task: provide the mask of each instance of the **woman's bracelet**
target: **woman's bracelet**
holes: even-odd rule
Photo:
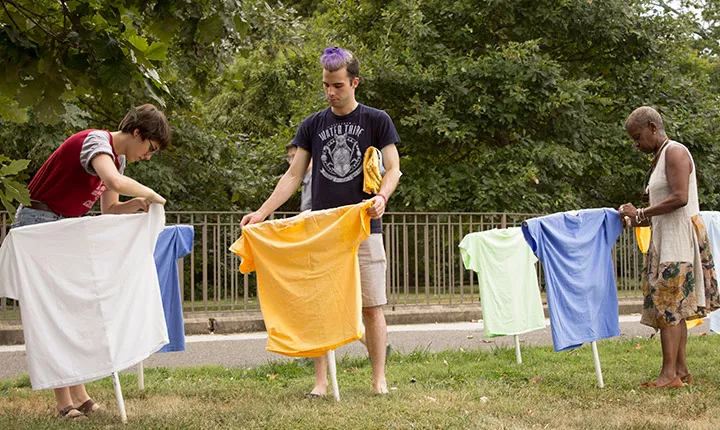
[[[382,197],[385,203],[385,206],[387,206],[387,198],[384,194],[380,193],[378,193],[375,195]]]

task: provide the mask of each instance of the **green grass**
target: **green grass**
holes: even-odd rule
[[[88,384],[88,391],[109,410],[84,422],[70,423],[52,418],[54,399],[51,391],[32,391],[27,376],[0,382],[0,429],[76,428],[231,429],[239,428],[306,429],[323,428],[346,429],[402,428],[539,429],[720,429],[720,336],[697,336],[688,340],[689,363],[697,384],[691,387],[671,390],[642,390],[637,385],[654,377],[660,368],[660,348],[658,339],[609,340],[598,343],[606,387],[597,389],[590,345],[569,352],[555,353],[551,347],[524,348],[522,365],[515,364],[514,349],[500,348],[492,351],[460,350],[431,353],[417,350],[408,354],[391,356],[388,365],[389,386],[394,388],[389,396],[375,396],[370,393],[370,366],[366,359],[343,357],[337,365],[342,401],[337,403],[330,399],[306,400],[302,395],[312,387],[312,367],[294,362],[272,363],[252,369],[213,367],[174,369],[145,369],[145,391],[139,391],[135,374],[121,374],[129,422],[124,426],[120,424],[114,403],[113,387],[110,378]]]

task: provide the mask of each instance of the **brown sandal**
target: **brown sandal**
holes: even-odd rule
[[[89,399],[79,406],[74,409],[76,409],[82,413],[86,415],[97,412],[101,409],[100,405],[98,405],[91,399],[93,398],[89,398]]]
[[[656,381],[652,381],[641,384],[641,388],[661,389],[664,388],[678,388],[686,386],[679,377],[677,377],[670,382],[663,385],[658,385]]]
[[[57,418],[73,420],[78,420],[87,419],[84,413],[76,408],[72,405],[69,405],[58,411]]]
[[[689,373],[688,374],[682,377],[681,378],[682,382],[683,382],[688,385],[694,385],[694,380],[693,376]]]

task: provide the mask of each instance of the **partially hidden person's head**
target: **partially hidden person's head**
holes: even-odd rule
[[[657,151],[662,144],[667,138],[666,133],[661,115],[654,109],[648,106],[644,106],[636,109],[630,114],[625,122],[625,128],[626,132],[632,139],[635,147],[644,153],[651,153]]]
[[[128,161],[134,161],[137,159],[149,159],[160,150],[166,148],[170,145],[172,138],[172,132],[165,115],[152,104],[144,104],[134,108],[127,113],[119,125],[119,130],[125,133],[131,134],[136,141],[131,150],[133,154],[128,154]]]
[[[297,151],[297,147],[291,142],[287,144],[286,143],[285,147],[287,154],[287,158],[288,164],[292,164],[292,162],[294,158]]]
[[[320,58],[321,64],[323,68],[323,85],[326,98],[330,105],[335,109],[342,109],[355,102],[355,88],[359,85],[360,79],[359,77],[360,65],[359,61],[351,51],[338,47],[327,47]]]

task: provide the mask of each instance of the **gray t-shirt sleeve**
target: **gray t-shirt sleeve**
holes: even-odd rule
[[[312,171],[307,172],[303,179],[301,191],[301,200],[300,211],[312,210],[312,191],[311,193],[312,185]]]
[[[118,170],[120,174],[124,174],[124,170],[126,166],[126,159],[125,155],[118,155],[119,165],[120,165]]]
[[[86,171],[93,176],[98,176],[91,163],[92,159],[96,156],[104,153],[110,155],[115,162],[115,157],[111,146],[109,133],[105,131],[91,131],[86,137],[80,153],[80,160],[81,164]],[[119,172],[123,175],[126,162],[125,156],[118,156],[118,160],[120,165]]]

